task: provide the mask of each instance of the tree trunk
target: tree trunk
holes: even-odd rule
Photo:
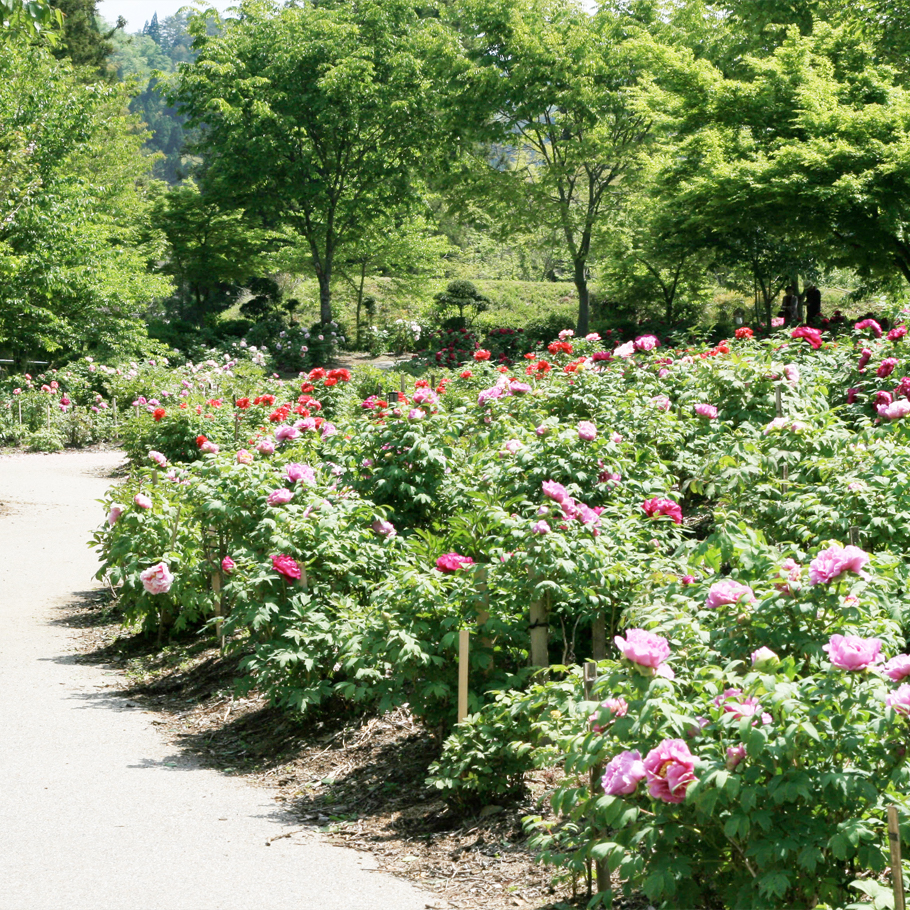
[[[323,269],[318,271],[317,275],[319,284],[320,298],[320,321],[324,324],[329,324],[332,320],[331,294],[330,281],[330,269]]]
[[[574,272],[573,279],[577,290],[579,303],[578,316],[576,335],[582,337],[588,334],[589,330],[590,304],[585,259],[576,259],[574,263]]]

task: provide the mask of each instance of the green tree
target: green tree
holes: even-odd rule
[[[46,0],[0,0],[0,39],[10,36],[20,36],[35,37],[42,33],[51,45],[58,41],[63,25],[63,16],[59,9],[50,5]]]
[[[525,229],[542,224],[560,230],[578,296],[578,333],[587,333],[589,318],[589,262],[595,225],[610,205],[611,195],[621,180],[631,180],[652,131],[651,117],[639,102],[635,88],[646,70],[648,60],[632,37],[624,13],[605,6],[594,18],[573,0],[464,0],[448,8],[463,45],[463,63],[456,79],[461,88],[452,107],[453,130],[463,133],[464,173],[477,193],[498,203],[497,213],[505,230]]]
[[[100,77],[110,79],[113,75],[113,69],[107,61],[114,49],[111,39],[115,32],[124,28],[127,21],[121,16],[112,28],[102,31],[96,8],[97,0],[54,0],[54,5],[63,15],[63,24],[61,40],[54,46],[53,53],[58,59],[69,58],[76,67],[83,67],[90,71],[92,79]]]
[[[236,20],[226,20],[218,36],[206,35],[206,17],[195,18],[193,28],[199,53],[196,62],[182,69],[173,96],[192,126],[204,127],[197,144],[207,160],[202,184],[206,195],[225,209],[242,211],[249,223],[287,229],[303,241],[319,284],[321,321],[332,320],[332,280],[338,255],[363,237],[370,225],[399,210],[415,196],[414,176],[434,138],[435,86],[428,67],[440,45],[440,29],[433,19],[420,19],[406,0],[368,0],[355,4],[309,4],[281,9],[274,3],[243,0]]]
[[[47,51],[20,40],[0,45],[0,263],[0,346],[16,353],[46,353],[60,358],[89,349],[128,348],[144,336],[141,313],[147,300],[168,290],[166,281],[148,274],[147,261],[161,253],[154,243],[141,243],[140,233],[147,216],[145,181],[150,162],[139,154],[144,134],[125,113],[126,95],[122,88],[106,84],[85,85],[68,62],[55,60]]]

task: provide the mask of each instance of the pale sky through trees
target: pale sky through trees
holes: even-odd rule
[[[133,33],[141,30],[157,11],[159,22],[174,14],[183,7],[200,7],[213,6],[222,11],[234,4],[234,0],[214,0],[210,2],[194,4],[185,0],[99,0],[97,7],[100,17],[113,24],[120,15],[127,20],[127,33]]]

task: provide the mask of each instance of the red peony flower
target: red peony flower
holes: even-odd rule
[[[439,557],[436,562],[436,569],[441,572],[448,574],[453,573],[467,566],[473,565],[473,558],[462,556],[454,552],[452,552]]]
[[[246,398],[241,398],[236,401],[236,407],[244,410],[250,408],[250,399],[245,397]]]
[[[273,566],[275,570],[289,580],[297,580],[301,578],[301,570],[297,562],[291,556],[285,555],[277,555],[271,557]]]
[[[156,408],[153,413],[153,417],[156,422],[160,422],[166,415],[166,412],[164,408]]]
[[[739,328],[735,332],[735,338],[740,339],[745,339],[752,338],[754,334],[752,329],[744,326]]]
[[[671,500],[664,498],[653,498],[642,503],[642,508],[647,515],[652,518],[660,515],[664,515],[670,518],[678,525],[682,525],[682,514],[680,506]]]
[[[481,349],[474,352],[473,356],[476,362],[488,361],[490,359],[491,353],[490,351]]]
[[[200,447],[208,441],[206,436],[202,435],[198,435],[196,441],[197,447]]]

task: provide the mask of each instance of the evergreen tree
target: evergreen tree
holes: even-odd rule
[[[62,39],[53,50],[54,55],[59,59],[69,58],[75,66],[87,68],[108,79],[113,78],[113,69],[107,61],[114,49],[111,39],[116,31],[124,28],[127,22],[121,16],[113,28],[103,33],[99,25],[96,7],[97,0],[54,0],[54,4],[62,13],[64,18]]]
[[[147,36],[154,40],[156,44],[161,44],[161,32],[157,16],[157,12],[155,12],[150,22],[146,22],[142,32],[142,36]]]

